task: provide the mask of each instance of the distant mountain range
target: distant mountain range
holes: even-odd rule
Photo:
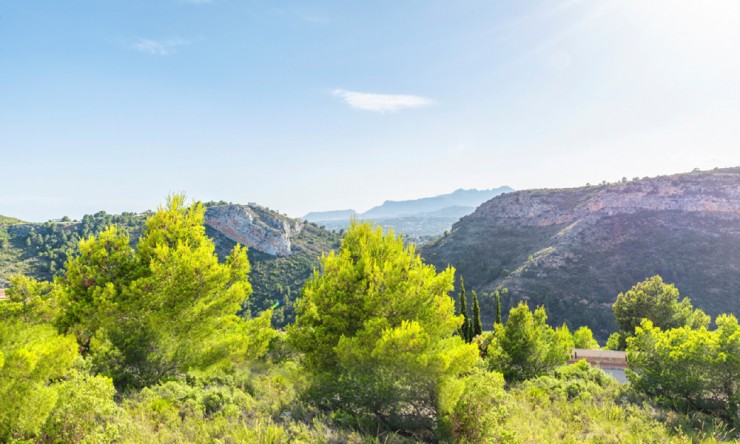
[[[448,194],[411,200],[395,201],[387,200],[381,205],[374,207],[363,213],[356,213],[353,209],[345,210],[318,212],[310,212],[302,218],[334,230],[342,229],[347,227],[351,218],[355,217],[360,220],[369,220],[414,238],[436,236],[440,235],[461,217],[471,213],[482,203],[498,195],[515,191],[507,185],[498,188],[483,190],[472,189],[468,190],[460,189]]]
[[[347,221],[358,214],[353,210],[349,209],[347,210],[324,211],[320,212],[311,212],[305,215],[303,219],[313,222],[330,221]]]
[[[447,235],[419,248],[422,258],[440,268],[452,265],[464,277],[467,290],[478,290],[484,322],[489,327],[494,319],[492,291],[508,288],[509,292],[504,300],[506,309],[521,300],[529,300],[532,305],[545,305],[553,323],[569,322],[572,326],[589,325],[601,340],[617,328],[610,308],[618,293],[628,290],[635,283],[658,273],[667,281],[675,283],[684,296],[713,316],[723,312],[740,313],[740,167],[659,177],[606,185],[567,189],[517,191],[493,198],[455,224]]]

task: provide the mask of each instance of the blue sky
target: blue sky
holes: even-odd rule
[[[686,0],[446,1],[268,1],[202,0],[50,1],[5,1],[0,10],[0,213],[34,221],[95,212],[139,211],[157,207],[168,193],[183,191],[198,200],[254,201],[297,217],[311,211],[352,208],[362,212],[386,199],[407,199],[450,192],[458,188],[491,188],[506,184],[518,189],[569,186],[740,164],[740,3],[735,0],[693,1]]]

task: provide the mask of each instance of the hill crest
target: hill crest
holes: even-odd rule
[[[611,306],[617,294],[630,288],[635,283],[657,273],[677,285],[680,291],[713,316],[721,312],[740,312],[740,244],[740,167],[651,178],[614,184],[566,189],[518,191],[493,198],[453,225],[450,234],[420,249],[422,256],[438,267],[455,266],[470,288],[486,293],[508,287],[512,304],[521,299],[546,306],[556,324],[567,320],[573,324],[588,324],[602,338],[615,328]],[[483,307],[485,321],[490,321],[490,307]]]

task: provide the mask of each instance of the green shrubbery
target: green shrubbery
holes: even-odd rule
[[[544,308],[512,307],[506,323],[497,323],[493,331],[468,330],[469,344],[459,334],[464,316],[455,315],[451,297],[454,270],[435,271],[398,238],[367,225],[352,225],[338,251],[326,254],[297,307],[298,319],[286,334],[271,329],[270,310],[247,321],[235,315],[251,292],[248,277],[250,266],[244,250],[238,247],[220,264],[204,231],[202,205],[186,207],[178,195],[149,219],[138,246],[132,248],[127,236],[112,228],[81,242],[78,255],[68,261],[65,274],[52,284],[19,276],[13,279],[8,300],[0,304],[0,442],[173,443],[177,442],[272,443],[394,443],[424,441],[465,443],[588,442],[712,442],[737,436],[729,423],[737,418],[740,334],[735,317],[718,317],[716,329],[682,327],[663,330],[644,320],[627,340],[633,386],[623,386],[583,361],[564,367],[572,346],[597,347],[589,329],[550,328]]]
[[[289,331],[292,342],[303,355],[305,367],[311,378],[312,397],[315,404],[326,409],[338,409],[365,419],[372,418],[380,426],[421,437],[432,437],[440,414],[440,400],[449,381],[469,372],[478,360],[477,346],[465,343],[456,333],[463,319],[454,315],[454,303],[447,293],[453,289],[453,269],[448,269],[438,274],[396,236],[365,224],[353,224],[347,232],[339,252],[322,258],[322,272],[306,284],[303,297],[299,302],[296,323]]]
[[[641,326],[637,327],[635,336],[627,339],[627,354],[631,369],[628,376],[635,390],[656,398],[659,402],[681,411],[694,411],[714,414],[740,426],[740,330],[737,319],[731,315],[722,315],[716,319],[717,330],[709,331],[704,327],[697,329],[686,327],[664,330],[654,326],[650,320],[643,320]]]
[[[547,316],[543,307],[538,307],[533,314],[526,303],[521,303],[511,310],[506,325],[496,324],[491,342],[487,346],[487,360],[489,369],[499,371],[503,373],[507,381],[513,382],[526,380],[546,373],[566,362],[574,346],[572,337],[566,325],[555,329],[546,324]]]

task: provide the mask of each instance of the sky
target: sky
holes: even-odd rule
[[[740,1],[724,0],[418,1],[69,0],[11,0],[0,2],[0,214],[36,222],[97,212],[143,211],[160,205],[168,194],[184,191],[191,199],[255,202],[295,217],[314,211],[352,208],[361,212],[386,200],[409,199],[448,193],[460,188],[557,188],[740,164]]]

